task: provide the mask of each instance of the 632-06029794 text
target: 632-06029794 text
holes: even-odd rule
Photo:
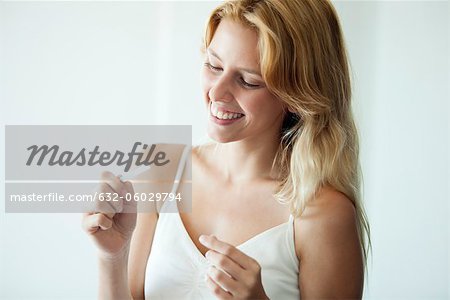
[[[31,202],[35,201],[40,202],[92,202],[98,197],[98,201],[117,201],[121,200],[130,201],[146,201],[150,202],[171,201],[181,201],[181,193],[173,194],[175,193],[133,193],[135,194],[128,193],[124,196],[120,196],[116,193],[98,193],[98,192],[91,194],[71,194],[67,196],[63,194],[50,192],[46,194],[39,194],[35,193],[27,194],[13,194],[9,196],[10,202]]]

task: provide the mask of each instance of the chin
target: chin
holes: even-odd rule
[[[228,143],[237,141],[237,139],[232,137],[228,137],[224,135],[217,132],[218,131],[211,132],[209,129],[208,131],[208,137],[214,141],[218,143]]]

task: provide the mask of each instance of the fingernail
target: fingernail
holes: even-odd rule
[[[200,235],[199,240],[200,242],[204,244],[205,242],[206,244],[206,239],[205,235]]]

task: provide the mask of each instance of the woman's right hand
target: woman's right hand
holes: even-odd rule
[[[136,225],[136,202],[133,197],[134,193],[133,187],[130,182],[123,182],[116,176],[110,172],[103,172],[101,178],[103,182],[98,186],[94,205],[92,211],[83,214],[82,225],[83,229],[92,237],[99,250],[99,255],[106,259],[118,257],[128,252],[132,234]],[[116,201],[100,201],[102,198],[107,199],[107,193],[110,193],[112,199],[118,200]],[[132,195],[131,201],[125,201],[127,192]]]

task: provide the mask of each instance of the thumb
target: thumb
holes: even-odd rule
[[[123,208],[122,212],[125,213],[136,213],[137,211],[137,201],[134,196],[134,190],[132,185],[131,182],[128,181],[124,182],[127,191],[131,196],[123,201]]]

